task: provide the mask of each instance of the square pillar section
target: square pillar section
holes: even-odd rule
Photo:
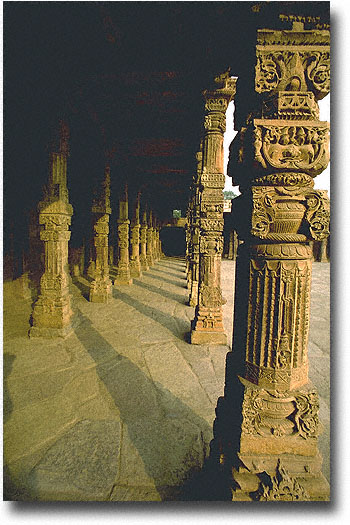
[[[236,80],[229,76],[229,71],[215,78],[216,89],[204,92],[206,114],[204,122],[202,169],[200,179],[201,188],[200,225],[199,298],[191,328],[191,344],[227,344],[227,338],[223,325],[221,281],[221,258],[223,247],[223,229],[224,225],[223,208],[223,190],[225,182],[223,152],[223,136],[226,126],[226,110],[235,93],[235,86]]]

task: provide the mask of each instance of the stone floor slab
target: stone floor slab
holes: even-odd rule
[[[232,340],[234,261],[222,260],[222,289],[226,302],[223,306],[223,317],[229,345],[190,345],[186,339],[195,310],[186,304],[188,299],[184,261],[176,258],[163,258],[131,286],[116,286],[109,304],[94,304],[87,301],[83,282],[75,281],[73,287],[74,305],[79,321],[72,335],[63,340],[28,339],[31,299],[22,296],[16,283],[4,283],[4,437],[6,468],[10,499],[72,500],[157,501],[179,499],[182,485],[192,472],[199,470],[209,449],[217,399],[223,395],[226,355]],[[326,262],[313,265],[310,330],[310,377],[320,393],[320,414],[325,430],[318,443],[324,458],[323,472],[329,479],[329,413],[330,399],[329,374],[329,266]]]

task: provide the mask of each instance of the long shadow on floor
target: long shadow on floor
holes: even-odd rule
[[[137,480],[137,468],[134,467],[135,455],[130,447],[124,448],[129,440],[137,450],[146,473],[154,482],[157,490],[163,501],[176,500],[180,501],[211,500],[217,501],[227,499],[220,484],[220,474],[212,466],[208,472],[208,466],[201,470],[212,434],[212,430],[208,422],[194,412],[184,403],[158,382],[154,382],[137,366],[126,357],[118,353],[117,349],[104,339],[94,327],[89,319],[79,311],[80,321],[74,332],[96,364],[96,372],[103,383],[119,412],[123,427],[123,442],[124,458],[109,458],[116,464],[127,466],[123,473],[124,483],[134,486],[145,485],[145,480]],[[78,458],[72,457],[69,462],[70,476],[74,469],[81,468],[83,460],[85,469],[89,469],[92,458],[83,456],[80,450]],[[118,484],[105,488],[110,490],[110,494],[118,494]],[[34,469],[32,477],[33,489],[38,484]],[[55,456],[56,464],[60,464],[60,458]],[[119,450],[115,449],[114,456],[118,455]],[[61,453],[70,453],[66,450]]]
[[[123,292],[122,293],[119,288],[112,290],[113,297],[122,301],[135,309],[143,315],[148,317],[161,325],[171,332],[183,342],[185,339],[190,327],[190,321],[169,315],[165,314],[158,309],[148,306]]]
[[[183,288],[187,287],[184,283],[179,280],[172,280],[162,276],[164,275],[156,275],[152,273],[146,273],[147,277],[150,277],[172,285],[174,285],[178,287]],[[156,270],[157,272],[168,273],[166,272],[162,272],[162,270],[157,269],[153,269]]]
[[[166,290],[165,289],[156,287],[150,284],[137,279],[134,279],[134,284],[151,292],[156,293],[184,305],[188,303],[188,301],[185,296],[173,293]]]
[[[172,274],[176,276],[184,276],[184,275],[186,271],[185,265],[183,268],[179,268],[178,265],[162,263],[163,262],[158,262],[157,265],[157,269],[166,273]]]

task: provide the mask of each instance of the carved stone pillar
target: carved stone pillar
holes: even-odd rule
[[[101,197],[93,201],[92,211],[94,223],[94,237],[93,241],[94,245],[93,256],[93,260],[94,264],[90,273],[92,279],[90,286],[89,300],[92,302],[107,303],[111,295],[111,281],[109,275],[109,263],[108,259],[109,255],[108,243],[109,225],[109,215],[111,214],[110,201],[110,168],[106,165]]]
[[[158,261],[159,259],[158,253],[157,234],[157,220],[154,216],[153,221],[153,237],[152,250],[154,263]]]
[[[229,261],[234,259],[234,230],[231,230],[229,236],[228,256]]]
[[[149,218],[147,230],[147,254],[146,259],[147,257],[147,263],[149,267],[153,266],[154,262],[153,251],[153,219],[152,210],[150,210],[149,214]]]
[[[186,247],[185,252],[186,274],[187,280],[187,288],[190,293],[191,288],[192,270],[191,272],[192,250],[192,209],[193,191],[193,187],[191,187],[191,195],[186,214],[185,237],[185,243]]]
[[[320,242],[319,255],[319,261],[322,262],[328,262],[327,247],[327,241],[330,239],[325,239]]]
[[[223,211],[223,190],[225,182],[223,159],[223,136],[226,124],[226,109],[235,92],[235,80],[230,78],[228,72],[214,79],[218,87],[214,90],[204,92],[206,114],[204,122],[203,153],[202,163],[201,182],[202,189],[200,215],[200,258],[199,281],[199,299],[192,325],[191,336],[191,343],[196,344],[226,344],[227,340],[223,325],[221,281],[221,257],[223,246],[223,238],[222,233],[224,224]]]
[[[124,193],[119,201],[119,219],[117,220],[118,228],[118,237],[117,248],[118,252],[117,273],[116,279],[114,281],[114,285],[129,285],[133,282],[130,274],[129,251],[129,228],[130,222],[128,218],[128,195],[127,184],[125,187]]]
[[[68,243],[71,234],[69,230],[73,209],[68,200],[67,180],[68,128],[62,121],[61,125],[60,148],[58,153],[51,153],[49,179],[44,198],[38,205],[39,217],[39,223],[43,227],[40,233],[40,239],[44,242],[45,254],[45,269],[40,281],[40,294],[34,306],[32,317],[32,326],[29,333],[30,337],[65,337],[72,329],[72,318],[73,314],[71,306],[72,298],[70,290],[70,277],[68,267]]]
[[[130,265],[130,269],[131,277],[135,278],[139,278],[142,274],[141,270],[140,253],[140,195],[138,193],[134,208],[134,211],[130,229],[131,235],[130,242],[131,246]]]
[[[326,500],[329,496],[329,487],[321,472],[322,459],[317,448],[317,439],[321,427],[318,415],[319,404],[317,392],[308,379],[308,341],[312,254],[308,241],[325,239],[329,233],[329,202],[325,191],[313,190],[313,179],[328,165],[328,123],[318,121],[318,100],[329,92],[329,31],[303,30],[300,25],[288,31],[258,30],[258,36],[255,90],[260,96],[261,119],[256,108],[237,137],[231,151],[230,167],[243,194],[233,201],[235,222],[240,239],[244,241],[237,250],[233,351],[228,358],[224,401],[221,406],[221,420],[227,418],[221,427],[219,410],[217,422],[222,441],[222,463],[233,466],[232,500]]]
[[[191,276],[190,281],[191,286],[190,290],[189,301],[190,306],[198,306],[199,280],[200,247],[200,207],[201,199],[200,178],[202,162],[202,150],[198,151],[196,156],[197,162],[197,173],[194,179],[193,186],[193,194],[192,217],[191,219],[192,223],[192,246],[191,257],[190,272]]]
[[[191,263],[192,241],[191,237],[192,233],[191,229],[192,227],[192,192],[191,194],[191,198],[188,205],[186,213],[186,223],[184,228],[185,232],[185,262],[186,266],[187,286],[188,290],[192,289],[191,288]]]
[[[162,256],[162,250],[160,236],[161,224],[162,223],[158,222],[157,227],[157,246],[158,260],[160,260]]]
[[[142,215],[142,221],[140,231],[140,257],[141,269],[142,271],[146,271],[149,269],[149,265],[147,259],[147,232],[148,228],[147,217],[147,211],[145,208]]]

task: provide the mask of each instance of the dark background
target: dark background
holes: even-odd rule
[[[230,66],[232,75],[239,76],[236,101],[243,104],[249,94],[238,88],[254,76],[256,28],[289,29],[290,25],[280,22],[279,13],[320,16],[322,22],[329,22],[329,2],[4,2],[4,254],[11,250],[17,255],[28,248],[28,215],[42,197],[42,186],[47,182],[50,145],[57,134],[59,118],[64,118],[70,126],[70,154],[68,168],[68,182],[70,201],[74,208],[71,245],[78,246],[89,233],[91,200],[94,186],[102,178],[106,158],[111,164],[113,221],[116,217],[118,193],[124,181],[129,180],[130,201],[139,189],[143,192],[142,202],[149,202],[160,219],[170,218],[173,209],[186,210],[192,176],[196,169],[195,155],[199,144],[204,107],[201,92],[211,87],[213,78]]]

